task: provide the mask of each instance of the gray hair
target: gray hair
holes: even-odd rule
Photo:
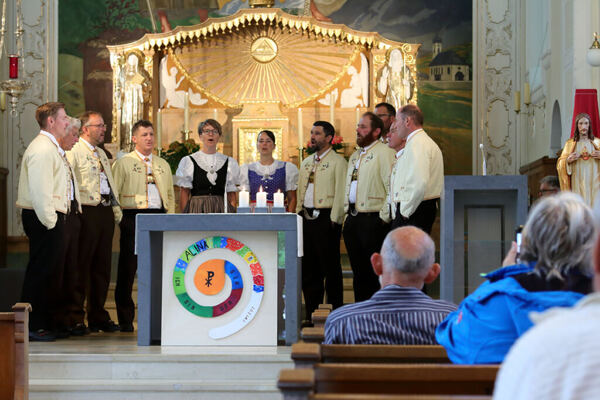
[[[435,245],[432,239],[425,232],[418,228],[413,226],[407,226],[394,229],[388,233],[383,243],[381,250],[381,254],[384,268],[394,269],[405,274],[412,274],[426,272],[435,260]]]
[[[74,127],[79,131],[81,127],[81,120],[78,119],[70,116],[67,116],[68,123],[69,123],[67,127],[67,131]]]
[[[581,197],[573,193],[567,192],[561,192],[559,194],[541,199],[535,204],[528,217],[527,222],[523,230],[520,259],[527,262],[536,261],[535,272],[549,279],[553,277],[562,279],[572,270],[578,270],[583,273],[587,274],[591,273],[592,253],[595,242],[595,226],[592,211],[583,201]]]
[[[540,185],[545,183],[552,187],[557,189],[560,190],[560,185],[558,177],[553,175],[549,175],[547,176],[546,176],[540,180]]]

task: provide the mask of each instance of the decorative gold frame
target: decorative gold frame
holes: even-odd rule
[[[277,159],[282,160],[283,150],[283,128],[276,128],[271,127],[267,128],[238,128],[238,152],[239,158],[238,160],[240,165],[259,160],[258,153],[256,148],[257,134],[266,129],[272,131],[275,135],[276,141],[276,145],[274,153],[274,157]],[[242,143],[242,138],[244,139]]]

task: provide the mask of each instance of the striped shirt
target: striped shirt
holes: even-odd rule
[[[451,312],[457,309],[457,305],[441,300],[434,300],[416,288],[396,285],[388,285],[374,294],[369,300],[347,305],[332,312],[326,321],[324,344],[397,344],[418,345],[437,344],[435,337],[435,330],[438,324]]]

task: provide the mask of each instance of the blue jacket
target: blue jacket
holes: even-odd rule
[[[523,288],[512,276],[533,271],[535,263],[508,266],[489,273],[485,276],[488,280],[462,301],[457,311],[451,313],[436,329],[436,338],[439,344],[445,347],[451,361],[460,364],[501,363],[514,342],[533,325],[528,316],[531,311],[539,312],[552,307],[572,307],[584,294],[568,291],[550,291],[530,292]]]

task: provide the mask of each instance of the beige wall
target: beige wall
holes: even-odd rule
[[[58,0],[24,0],[22,3],[25,32],[24,36],[25,68],[24,78],[33,84],[20,100],[18,108],[19,114],[16,118],[10,117],[10,109],[0,113],[0,166],[9,168],[8,185],[8,236],[15,236],[23,235],[19,210],[14,206],[16,199],[17,187],[21,158],[27,145],[40,132],[34,117],[36,107],[44,102],[56,100],[57,96],[58,12]],[[7,1],[7,35],[5,41],[6,48],[9,54],[14,51],[14,36],[15,6],[14,1]],[[0,61],[0,79],[8,79],[8,62],[3,55]]]

